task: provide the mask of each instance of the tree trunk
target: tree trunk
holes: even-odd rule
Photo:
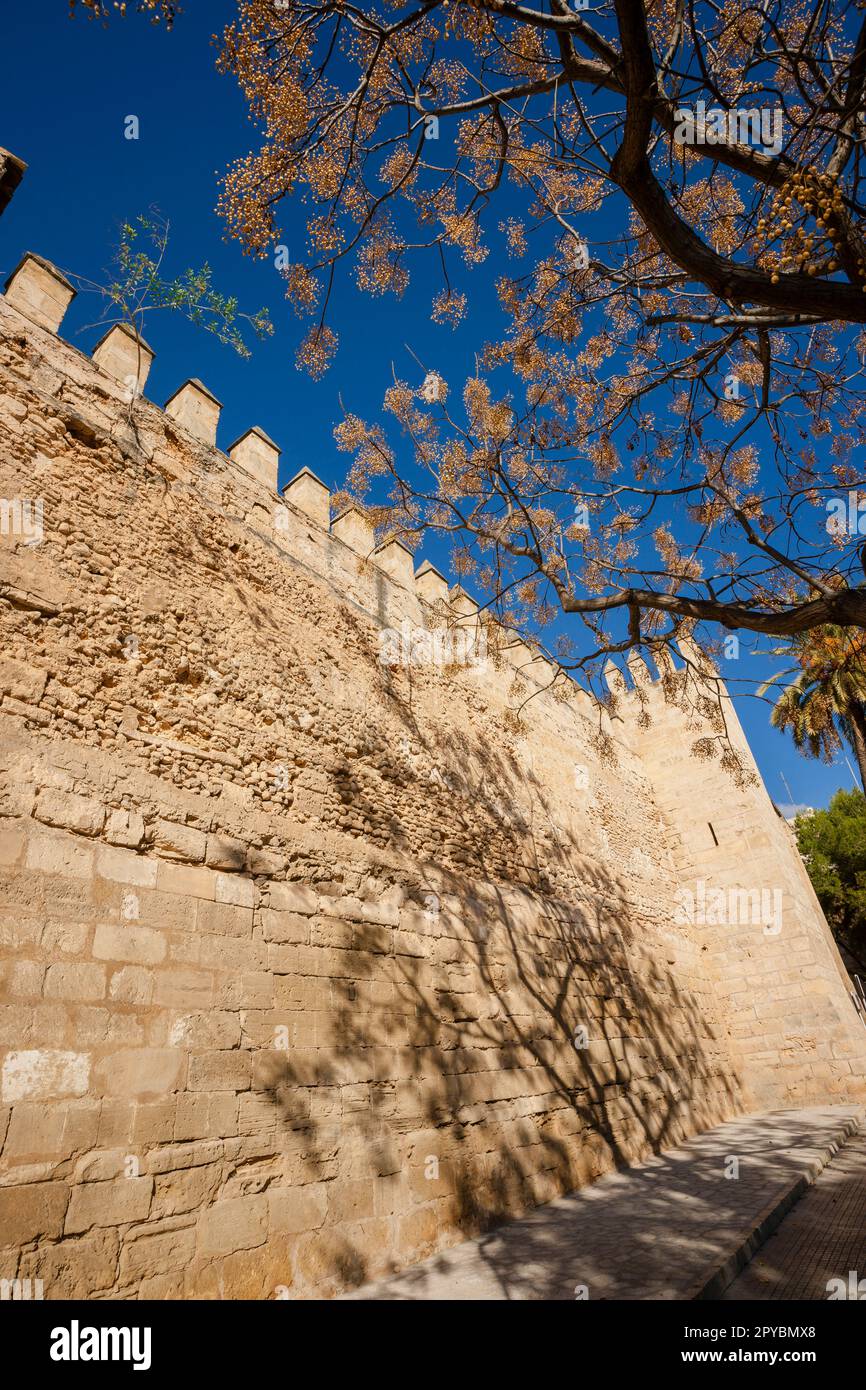
[[[866,793],[866,705],[856,705],[851,708],[848,717],[852,732],[852,741],[859,768],[861,782],[864,793]]]

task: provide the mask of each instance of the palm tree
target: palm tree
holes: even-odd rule
[[[827,624],[793,639],[787,651],[796,657],[797,666],[778,674],[762,685],[758,693],[762,694],[779,679],[796,672],[795,678],[782,692],[773,710],[772,723],[781,730],[790,729],[797,748],[810,756],[830,761],[842,746],[843,737],[850,745],[856,756],[863,786],[866,791],[866,632]]]

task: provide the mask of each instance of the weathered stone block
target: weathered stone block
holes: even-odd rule
[[[147,1170],[154,1174],[173,1172],[179,1172],[205,1164],[214,1164],[223,1157],[223,1147],[222,1143],[209,1142],[200,1144],[178,1144],[162,1147],[153,1151],[147,1155]]]
[[[79,1234],[93,1227],[113,1226],[143,1220],[148,1216],[153,1188],[153,1178],[149,1176],[134,1178],[119,1177],[111,1181],[85,1183],[73,1188],[65,1222],[65,1234]]]
[[[22,1274],[43,1278],[46,1292],[50,1289],[55,1299],[85,1299],[106,1291],[114,1284],[117,1265],[118,1241],[116,1228],[108,1228],[85,1236],[64,1238],[53,1244],[39,1246],[34,1252],[23,1254],[21,1262]]]
[[[194,1053],[190,1056],[187,1086],[190,1091],[217,1091],[224,1090],[239,1091],[249,1089],[251,1074],[251,1055],[249,1051],[234,1050],[202,1053]]]
[[[128,965],[113,973],[109,986],[109,997],[121,1003],[144,1005],[150,1004],[153,996],[154,982],[153,971],[137,965]]]
[[[342,1232],[328,1229],[305,1235],[298,1240],[296,1251],[296,1268],[299,1275],[312,1287],[326,1294],[362,1283],[367,1269],[366,1260],[349,1248]]]
[[[109,815],[105,830],[105,838],[112,845],[134,848],[140,845],[144,837],[145,826],[143,818],[138,812],[122,810],[112,810]]]
[[[48,673],[43,669],[10,657],[0,657],[0,692],[25,703],[35,705],[41,700],[45,687]]]
[[[247,859],[247,868],[250,873],[272,877],[283,871],[286,865],[285,856],[273,850],[261,849],[253,846],[248,850]]]
[[[275,909],[311,915],[318,910],[318,897],[314,890],[306,885],[287,882],[271,884],[269,890],[269,906]]]
[[[43,873],[89,879],[93,876],[94,851],[92,847],[84,845],[68,836],[36,833],[31,836],[27,844],[26,867]]]
[[[90,1054],[67,1051],[45,1049],[41,1050],[9,1051],[3,1062],[0,1098],[4,1103],[13,1103],[20,1100],[39,1098],[43,1099],[84,1094],[88,1091],[90,1075]]]
[[[266,966],[267,948],[262,941],[245,938],[212,935],[202,937],[199,942],[198,964],[205,969],[212,969],[217,972],[247,973],[262,969]]]
[[[40,943],[43,951],[48,954],[60,953],[72,955],[81,953],[84,949],[90,929],[88,923],[53,920],[47,923],[43,929]]]
[[[70,963],[52,964],[47,969],[44,986],[45,997],[73,1001],[86,1001],[104,998],[106,986],[105,968],[99,965],[82,962]]]
[[[73,1183],[110,1181],[127,1176],[127,1164],[128,1154],[122,1147],[113,1149],[98,1149],[81,1156],[75,1163],[73,1174]]]
[[[4,964],[0,963],[0,987],[7,995],[27,998],[40,998],[46,967],[37,961],[11,960]]]
[[[134,1109],[132,1139],[133,1145],[146,1145],[168,1141],[173,1138],[176,1105],[175,1098],[171,1098],[147,1103],[137,1103]]]
[[[241,1024],[238,1014],[209,1007],[204,1011],[181,1015],[173,1022],[169,1035],[171,1045],[192,1048],[202,1048],[229,1049],[239,1045],[241,1037]]]
[[[425,1258],[436,1246],[439,1233],[439,1221],[436,1208],[431,1205],[415,1209],[400,1219],[397,1237],[397,1249],[402,1257],[413,1261]]]
[[[270,970],[243,972],[225,981],[218,992],[218,1004],[225,1008],[243,1010],[272,1008],[274,1001],[274,979]]]
[[[116,882],[145,887],[155,887],[157,879],[157,869],[165,866],[156,861],[122,848],[112,848],[101,846],[97,849],[96,864],[96,871],[103,878]]]
[[[18,1102],[11,1110],[8,1130],[4,1147],[4,1159],[7,1164],[29,1158],[55,1157],[60,1154],[66,1118],[65,1107],[59,1104],[47,1106],[39,1102]]]
[[[20,861],[24,851],[26,840],[24,832],[19,830],[2,830],[0,834],[0,867],[6,868],[17,865]]]
[[[198,904],[196,922],[198,931],[241,938],[250,936],[253,928],[253,918],[251,905],[235,905],[224,902],[214,903],[203,901]]]
[[[309,943],[311,930],[310,917],[296,912],[261,909],[261,920],[264,937],[268,941],[287,943]]]
[[[160,972],[157,977],[155,993],[155,1002],[160,1005],[183,1008],[205,1008],[213,1001],[213,978],[210,973],[191,969],[167,969]]]
[[[217,875],[215,890],[217,903],[251,908],[255,906],[256,898],[256,886],[254,880],[226,875],[221,873]]]
[[[69,1187],[63,1182],[41,1182],[0,1187],[0,1246],[17,1247],[37,1239],[58,1238],[63,1232],[64,1219],[69,1199]]]
[[[212,834],[207,837],[205,862],[211,868],[238,872],[243,871],[246,863],[247,848],[244,842],[223,834]],[[229,900],[219,897],[220,889],[231,883],[231,879],[227,879],[225,875],[219,875],[217,882],[217,901]]]
[[[375,1205],[374,1195],[375,1183],[368,1181],[342,1181],[338,1180],[327,1185],[328,1216],[329,1222],[335,1224],[355,1222],[373,1216]]]
[[[162,1174],[156,1177],[153,1204],[154,1214],[159,1217],[198,1211],[212,1202],[220,1183],[221,1173],[219,1164],[207,1164],[182,1171]]]
[[[153,834],[154,847],[165,858],[193,863],[199,863],[204,860],[207,841],[206,835],[195,828],[161,819],[156,822]]]
[[[267,1192],[269,1231],[276,1234],[298,1233],[317,1229],[323,1225],[328,1211],[327,1183],[311,1183],[303,1186],[271,1188]]]
[[[184,1224],[155,1221],[151,1227],[138,1228],[127,1236],[121,1251],[119,1278],[121,1285],[139,1285],[141,1281],[171,1274],[185,1269],[195,1255],[195,1229],[191,1222]]]
[[[163,1097],[178,1086],[185,1061],[185,1055],[177,1048],[134,1048],[119,1050],[100,1060],[94,1069],[94,1085],[100,1094],[120,1097]]]
[[[268,1222],[268,1201],[262,1194],[217,1202],[199,1216],[197,1230],[197,1245],[201,1253],[212,1256],[226,1254],[239,1250],[254,1248],[263,1244],[267,1238]]]
[[[210,869],[203,867],[188,867],[184,865],[160,861],[157,868],[156,884],[160,891],[187,895],[191,897],[213,901],[215,897],[216,874]]]
[[[102,923],[97,925],[94,938],[93,954],[97,959],[123,961],[144,965],[157,965],[166,958],[167,946],[165,936],[159,932],[132,922],[125,922],[120,924]]]
[[[47,824],[87,835],[97,835],[102,828],[105,818],[104,806],[92,799],[48,787],[39,793],[34,811],[35,818]]]

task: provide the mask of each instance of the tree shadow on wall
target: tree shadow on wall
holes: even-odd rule
[[[264,1087],[278,1108],[287,1145],[302,1156],[303,1178],[328,1181],[330,1194],[357,1183],[372,1191],[374,1208],[319,1235],[331,1266],[323,1291],[334,1292],[385,1275],[399,1265],[422,1259],[444,1246],[494,1230],[499,1224],[727,1117],[735,1107],[737,1089],[698,1000],[646,954],[628,924],[629,908],[618,882],[598,865],[573,903],[500,889],[481,899],[463,876],[451,875],[431,893],[416,885],[419,902],[437,900],[439,910],[418,911],[414,932],[363,922],[345,923],[347,949],[329,955],[331,1011],[317,1026],[315,1057],[275,1053]],[[343,1107],[338,1121],[311,1118],[311,1098],[317,1087],[339,1087]],[[492,1244],[488,1259],[506,1291],[512,1275]]]
[[[259,1085],[277,1108],[287,1179],[294,1188],[312,1184],[327,1193],[327,1224],[313,1234],[318,1253],[306,1277],[311,1290],[335,1293],[501,1224],[726,1116],[735,1107],[737,1088],[697,993],[691,993],[642,945],[628,891],[592,850],[582,855],[574,829],[560,836],[546,830],[557,818],[551,795],[494,732],[498,712],[479,717],[486,693],[447,679],[441,694],[464,705],[462,728],[432,718],[438,696],[429,673],[384,671],[368,626],[346,607],[310,618],[312,651],[339,635],[342,671],[369,698],[349,710],[324,710],[310,731],[293,729],[276,710],[279,741],[300,749],[329,779],[328,823],[365,842],[398,848],[408,863],[436,862],[440,874],[425,884],[418,869],[404,883],[417,907],[415,924],[312,918],[313,944],[320,945],[328,1005],[313,1009],[284,993],[274,1021],[296,1023],[295,1051],[270,1053]],[[245,676],[292,631],[278,611],[260,602],[269,566],[251,597],[245,590],[250,565],[214,549],[214,569],[235,589],[260,647],[250,653]],[[287,706],[316,693],[306,672],[300,659],[284,661]],[[414,759],[395,749],[394,725],[418,750]],[[294,973],[308,983],[315,965],[310,954]],[[444,765],[453,769],[451,784],[432,777]],[[520,883],[541,896],[521,897]]]
[[[673,1152],[663,1153],[635,1167],[606,1175],[601,1181],[541,1206],[522,1220],[499,1225],[484,1234],[347,1296],[372,1301],[408,1301],[494,1299],[527,1301],[690,1300],[720,1297],[711,1280],[740,1244],[749,1219],[792,1188],[834,1131],[830,1116],[826,1129],[802,1127],[783,1112],[730,1123],[700,1136]],[[733,1155],[740,1166],[735,1182],[730,1167]]]
[[[461,682],[459,669],[453,674],[383,666],[358,616],[343,606],[343,638],[352,655],[354,684],[368,691],[368,699],[349,709],[331,711],[333,727],[327,730],[324,719],[308,737],[318,743],[318,753],[305,752],[306,759],[316,756],[330,779],[332,825],[369,843],[395,849],[417,860],[441,863],[460,873],[527,883],[546,892],[553,888],[548,865],[553,857],[567,868],[573,844],[558,825],[549,795],[531,770],[521,764],[513,747],[498,746],[482,724],[450,720],[441,728],[432,716],[442,708],[461,704],[475,716],[479,710],[478,687]],[[299,669],[292,676],[301,689],[312,698],[323,678]],[[502,741],[498,712],[489,712],[489,721]],[[379,702],[384,702],[390,720],[374,718]],[[351,755],[341,755],[340,740],[353,746]]]

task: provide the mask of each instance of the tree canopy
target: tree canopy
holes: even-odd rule
[[[449,380],[441,362],[385,384],[383,409],[349,410],[336,427],[337,444],[353,456],[346,486],[384,530],[413,544],[431,529],[451,538],[453,564],[506,625],[556,637],[553,652],[564,666],[590,668],[602,653],[675,642],[695,631],[709,650],[727,630],[795,636],[825,625],[866,627],[866,506],[861,451],[866,439],[866,254],[862,191],[866,25],[861,6],[837,0],[573,0],[243,0],[221,38],[219,65],[238,80],[257,132],[254,149],[228,169],[220,205],[229,233],[253,256],[272,255],[289,202],[306,208],[309,256],[285,268],[287,297],[309,322],[298,351],[298,364],[318,376],[338,352],[340,323],[333,321],[333,286],[347,273],[367,295],[403,294],[417,265],[439,278],[429,312],[442,325],[469,319],[480,284],[496,285],[502,331],[477,344],[476,366],[466,380]],[[171,23],[179,6],[166,0],[77,0],[94,15],[134,8]]]
[[[154,23],[164,22],[170,28],[181,9],[178,0],[69,0],[69,10],[73,17],[79,8],[92,19],[108,20],[112,15],[123,17],[130,13],[146,14]]]
[[[457,564],[508,619],[544,623],[557,609],[584,622],[596,651],[672,635],[697,621],[785,636],[831,620],[842,625],[866,622],[862,535],[827,527],[826,502],[861,481],[857,452],[864,441],[863,367],[866,278],[861,198],[866,21],[848,4],[610,0],[585,8],[495,0],[352,3],[342,0],[244,0],[224,37],[221,62],[239,81],[261,135],[259,147],[229,170],[222,205],[230,230],[250,253],[264,255],[278,237],[281,202],[292,197],[308,204],[310,258],[287,269],[289,298],[312,319],[299,358],[314,374],[325,370],[339,342],[328,312],[335,276],[349,270],[367,294],[403,293],[415,261],[433,257],[442,278],[430,312],[445,323],[471,311],[474,276],[493,274],[504,318],[501,337],[478,345],[478,371],[464,383],[433,370],[421,384],[397,380],[384,393],[385,421],[350,415],[338,425],[338,442],[354,455],[349,488],[375,502],[388,478],[391,510],[379,518],[409,540],[432,527],[454,537]],[[502,242],[515,261],[502,271]]]
[[[839,790],[833,798],[828,809],[797,817],[795,825],[799,848],[804,857],[814,889],[836,938],[856,969],[866,977],[866,797],[860,792]]]

